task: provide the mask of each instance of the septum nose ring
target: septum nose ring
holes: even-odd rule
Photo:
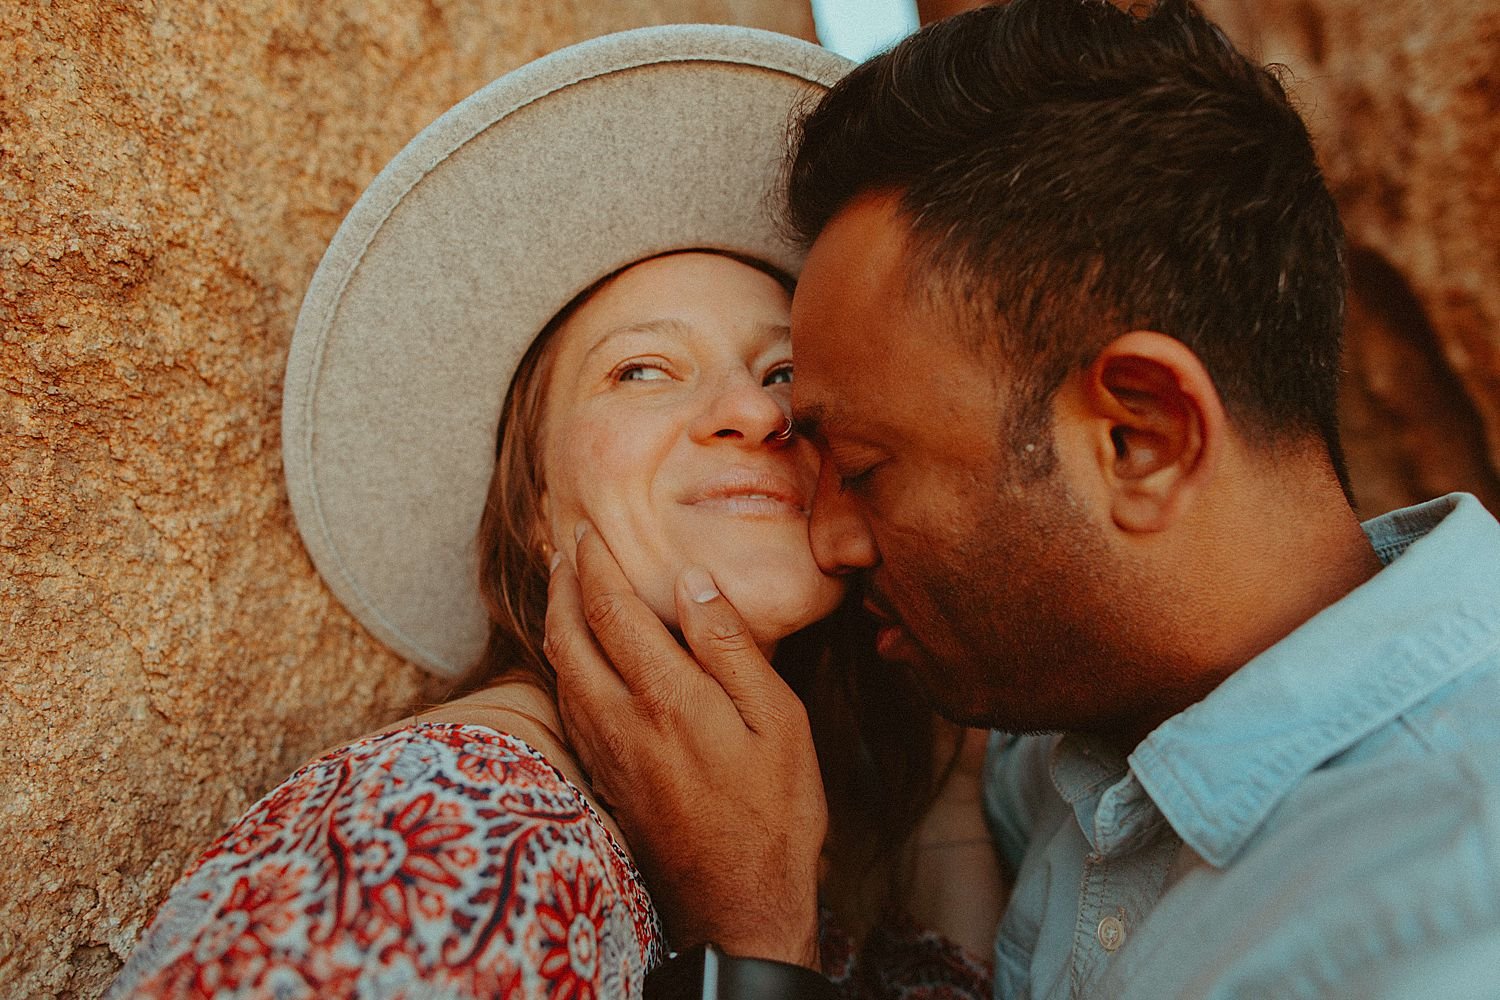
[[[783,444],[788,442],[792,439],[794,432],[794,424],[790,417],[787,417],[782,427],[768,436],[767,440],[774,443]]]

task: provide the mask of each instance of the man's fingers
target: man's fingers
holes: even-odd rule
[[[689,567],[680,576],[677,588],[677,605],[684,636],[702,668],[717,681],[732,701],[748,728],[762,733],[769,724],[781,725],[789,708],[788,699],[796,703],[795,697],[763,655],[743,619],[719,590],[708,572],[698,567]]]
[[[598,532],[589,528],[578,537],[576,556],[582,618],[605,656],[630,689],[642,697],[648,706],[661,706],[685,700],[678,696],[688,677],[698,673],[656,614],[638,597]]]
[[[629,690],[596,644],[583,616],[579,584],[571,567],[563,559],[554,569],[549,585],[543,653],[552,665],[557,679],[559,708],[566,734],[585,769],[592,773],[594,763],[615,739],[610,733],[630,695]]]
[[[594,640],[582,605],[583,599],[577,576],[565,560],[559,560],[549,580],[543,651],[557,674],[560,686],[566,686],[582,694],[603,693],[613,688],[623,692],[624,686],[610,663]]]

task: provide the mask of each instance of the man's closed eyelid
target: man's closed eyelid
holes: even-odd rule
[[[830,456],[829,460],[835,476],[837,488],[840,493],[852,493],[856,495],[862,495],[868,492],[874,473],[885,462],[884,458],[864,458],[854,461],[841,461]]]
[[[876,466],[870,466],[859,472],[850,474],[841,474],[837,475],[839,492],[861,494],[869,485]]]
[[[831,442],[825,442],[825,452],[835,469],[841,471],[866,469],[884,460],[886,457],[880,450],[864,444],[836,440]]]

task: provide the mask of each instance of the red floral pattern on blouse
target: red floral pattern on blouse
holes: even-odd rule
[[[538,1000],[629,1000],[641,997],[645,973],[666,955],[659,920],[638,872],[580,793],[534,750],[516,738],[478,726],[420,723],[357,741],[303,767],[254,806],[196,862],[176,885],[106,997],[208,997],[534,998]],[[861,961],[833,931],[824,938],[830,974],[850,997],[977,998],[989,996],[988,971],[939,938],[887,933],[878,962]]]

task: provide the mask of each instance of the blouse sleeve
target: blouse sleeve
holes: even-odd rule
[[[830,978],[846,1000],[991,1000],[993,993],[993,969],[990,963],[945,937],[923,929],[897,911],[888,911],[858,946],[831,919],[829,912],[823,911],[820,932],[820,949],[824,974]]]
[[[192,866],[172,891],[106,997],[242,996],[519,997],[640,997],[645,971],[662,959],[661,927],[638,874],[583,799],[540,755],[519,740],[476,726],[422,724],[364,739],[307,765],[257,803]]]

